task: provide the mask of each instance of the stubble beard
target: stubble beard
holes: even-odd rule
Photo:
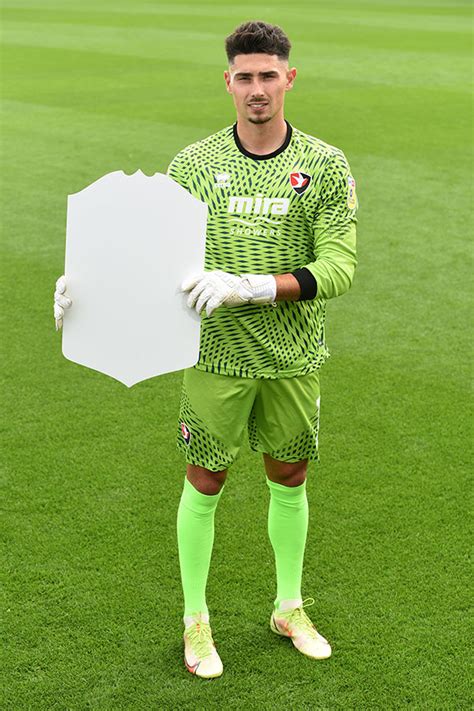
[[[262,124],[271,120],[272,117],[270,116],[268,116],[266,117],[257,118],[251,117],[248,118],[249,122],[253,123],[254,124]]]

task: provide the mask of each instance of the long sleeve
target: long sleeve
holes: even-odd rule
[[[356,226],[357,220],[355,216],[358,205],[355,189],[355,182],[352,176],[348,162],[342,151],[338,150],[324,173],[312,226],[314,238],[314,261],[304,265],[301,269],[307,269],[317,281],[316,298],[329,299],[345,293],[351,286],[357,261],[356,256]]]

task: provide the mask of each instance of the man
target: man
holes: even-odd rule
[[[269,492],[268,533],[275,554],[277,591],[269,626],[277,634],[290,637],[295,648],[315,660],[330,657],[332,647],[317,631],[304,609],[301,593],[302,570],[308,523],[306,476],[308,460],[318,461],[319,393],[319,369],[329,354],[324,338],[325,302],[350,289],[356,264],[355,243],[356,207],[355,183],[343,151],[299,130],[284,119],[284,94],[293,87],[297,69],[289,67],[290,41],[281,28],[262,22],[246,22],[225,39],[229,66],[224,75],[227,90],[233,97],[238,121],[179,152],[167,168],[170,176],[209,206],[206,240],[205,271],[182,283],[182,291],[189,292],[188,305],[202,315],[199,361],[184,372],[176,445],[186,456],[187,470],[177,516],[177,537],[184,602],[184,659],[187,670],[206,679],[222,675],[223,665],[212,638],[205,593],[214,537],[214,514],[223,490],[228,469],[238,454],[246,426],[252,450],[262,452]],[[61,277],[55,295],[55,316],[59,325],[66,302],[65,281]]]

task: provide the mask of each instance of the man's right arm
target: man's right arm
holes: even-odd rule
[[[53,312],[54,314],[56,331],[60,330],[62,326],[64,314],[64,309],[70,308],[72,304],[72,300],[65,294],[67,285],[65,277],[63,274],[56,282],[56,288],[54,294]]]
[[[189,170],[188,161],[185,152],[181,151],[173,158],[168,167],[166,174],[185,189],[190,191],[189,184]]]

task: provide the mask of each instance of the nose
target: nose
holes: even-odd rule
[[[251,90],[251,97],[256,100],[264,98],[265,95],[262,86],[259,79],[255,79],[252,81]]]

